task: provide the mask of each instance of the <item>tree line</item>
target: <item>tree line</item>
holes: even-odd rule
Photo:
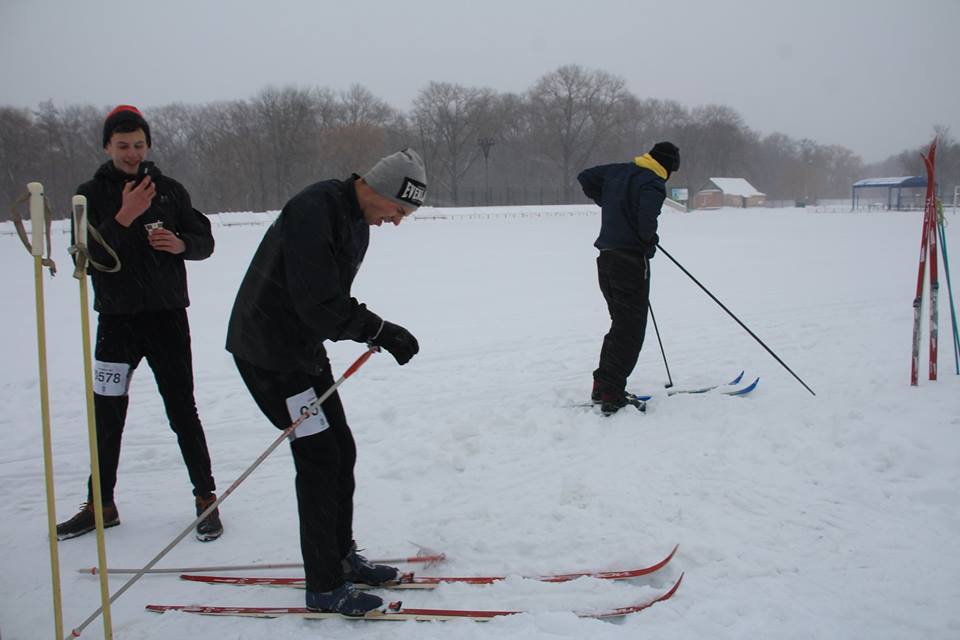
[[[750,129],[734,108],[714,104],[688,108],[673,100],[636,97],[621,77],[569,64],[543,75],[522,95],[435,81],[420,89],[408,114],[398,110],[359,84],[339,93],[323,87],[268,87],[249,99],[191,105],[178,103],[142,109],[152,129],[152,157],[164,172],[186,184],[197,208],[208,212],[276,209],[303,187],[315,180],[361,173],[383,155],[409,145],[418,150],[426,162],[429,181],[427,204],[436,206],[576,203],[585,201],[575,181],[578,172],[591,164],[624,161],[647,151],[656,141],[671,140],[681,148],[682,168],[668,186],[688,188],[690,195],[707,185],[711,176],[745,177],[771,200],[810,201],[820,198],[847,198],[853,181],[873,175],[923,174],[918,150],[909,150],[871,167],[849,149],[776,133],[762,135]],[[34,110],[0,106],[0,193],[10,204],[24,192],[28,181],[41,181],[58,216],[66,216],[73,191],[106,159],[101,146],[102,121],[112,106],[72,105],[60,107],[47,101]],[[937,162],[942,175],[960,175],[960,146],[943,130]]]

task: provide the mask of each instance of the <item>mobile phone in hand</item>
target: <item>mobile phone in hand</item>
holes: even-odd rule
[[[140,163],[134,181],[134,188],[140,185],[143,179],[149,174],[153,179],[152,171],[153,163],[144,161]]]

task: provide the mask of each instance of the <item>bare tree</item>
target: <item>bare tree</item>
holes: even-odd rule
[[[487,89],[470,88],[455,84],[431,82],[415,99],[413,117],[420,134],[422,147],[428,167],[428,175],[436,176],[434,183],[439,182],[449,189],[451,204],[459,203],[459,189],[462,178],[479,157],[477,138],[488,129],[494,97],[493,92]]]
[[[43,148],[39,131],[34,126],[33,119],[29,110],[10,107],[0,107],[0,193],[4,198],[5,204],[13,202],[26,191],[26,184],[31,181],[43,179],[43,166],[41,161]],[[5,206],[0,209],[0,219],[7,219],[9,207]]]
[[[336,116],[332,125],[323,133],[322,154],[334,175],[344,177],[353,172],[361,172],[370,166],[387,151],[387,127],[399,119],[398,112],[361,85],[355,84],[339,95],[336,104]]]
[[[544,156],[555,165],[566,201],[573,201],[574,176],[587,164],[601,144],[615,135],[617,117],[622,114],[622,106],[629,96],[622,79],[601,71],[587,71],[577,65],[566,65],[542,77],[528,94],[533,128]]]
[[[329,90],[315,90],[290,87],[279,89],[270,87],[260,92],[252,101],[259,125],[264,133],[264,151],[273,168],[272,197],[274,201],[284,201],[316,175],[319,164],[319,134],[332,120],[335,98]]]

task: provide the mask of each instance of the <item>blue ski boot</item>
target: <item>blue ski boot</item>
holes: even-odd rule
[[[348,581],[366,584],[372,586],[378,586],[385,583],[397,581],[400,575],[398,568],[380,564],[373,564],[357,552],[356,544],[353,543],[349,552],[342,562],[344,574],[344,578]]]
[[[383,606],[383,600],[378,596],[358,590],[352,583],[346,582],[332,591],[320,592],[306,591],[306,607],[309,611],[328,613],[336,613],[351,617],[362,617],[368,613]]]

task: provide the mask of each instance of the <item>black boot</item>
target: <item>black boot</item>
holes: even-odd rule
[[[223,527],[219,515],[219,508],[214,510],[196,526],[196,539],[202,542],[211,541],[220,537],[223,532]],[[212,493],[204,497],[197,496],[195,500],[196,511],[198,517],[212,504],[217,500],[216,495]]]
[[[372,564],[364,557],[357,553],[355,542],[342,562],[345,580],[375,586],[398,580],[399,572],[398,568],[380,564]]]
[[[92,531],[96,528],[93,501],[82,504],[78,513],[70,519],[57,525],[56,530],[57,540],[64,540],[76,537]],[[115,503],[103,503],[103,512],[104,528],[116,526],[120,524],[118,513]]]

